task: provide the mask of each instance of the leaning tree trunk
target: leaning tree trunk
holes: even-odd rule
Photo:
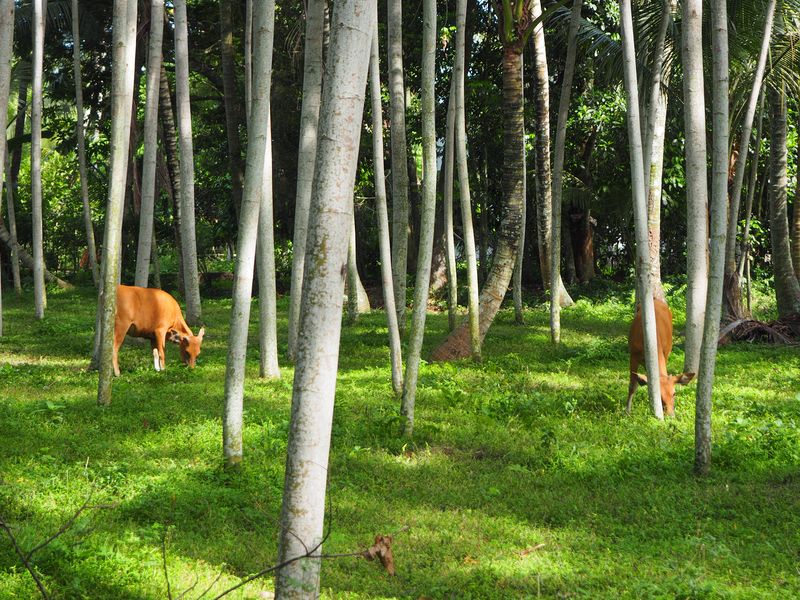
[[[368,0],[343,0],[334,5],[331,38],[326,65],[326,79],[321,112],[319,143],[309,223],[308,250],[315,260],[308,261],[302,301],[296,365],[292,403],[292,415],[288,441],[286,471],[280,526],[279,561],[283,565],[276,577],[276,597],[305,599],[319,594],[320,557],[325,511],[325,495],[338,360],[344,283],[342,274],[346,261],[348,233],[352,225],[353,194],[369,55],[374,28],[376,4]]]
[[[787,216],[787,112],[785,91],[781,85],[780,91],[770,92],[771,116],[770,188],[769,198],[770,212],[770,233],[776,297],[778,313],[780,317],[800,312],[800,286],[794,272],[789,241],[790,237]]]
[[[24,266],[32,271],[34,266],[34,259],[26,250],[12,239],[12,235],[4,225],[0,224],[0,240],[8,247],[11,252],[16,252],[20,260]],[[44,271],[44,278],[46,282],[57,285],[60,289],[70,289],[73,287],[70,283],[59,278],[51,272],[45,266]]]
[[[777,0],[770,0],[767,9],[761,48],[752,86],[742,124],[742,130],[739,145],[739,160],[736,161],[735,170],[730,198],[730,209],[725,252],[725,269],[723,294],[725,314],[732,319],[738,319],[744,316],[741,297],[741,289],[735,260],[736,239],[740,201],[747,161],[748,149],[759,96],[763,81],[769,48]]]
[[[44,39],[46,16],[46,0],[33,0],[33,26],[32,89],[31,128],[31,209],[32,218],[33,274],[35,314],[37,319],[43,319],[46,306],[46,293],[44,279],[43,229],[42,200],[41,155],[42,120],[42,82]]]
[[[559,258],[559,273],[557,277],[558,285],[555,289],[551,287],[551,275],[552,253],[560,254],[560,214],[558,218],[559,226],[558,232],[554,231],[553,224],[552,176],[550,152],[550,139],[549,80],[543,22],[540,21],[542,12],[540,0],[531,0],[531,18],[536,24],[533,30],[533,37],[535,64],[535,102],[536,108],[535,131],[535,146],[537,170],[537,221],[540,269],[542,274],[543,284],[546,288],[557,291],[551,293],[558,301],[562,307],[570,306],[574,303],[563,285],[560,275],[560,255]]]
[[[523,168],[522,141],[524,128],[523,117],[523,95],[521,75],[522,47],[521,41],[515,41],[504,35],[503,44],[503,175],[502,183],[503,213],[491,270],[488,274],[480,295],[480,338],[484,339],[504,298],[512,276],[519,247],[519,231],[522,222],[523,186]],[[432,353],[430,359],[434,361],[452,360],[469,357],[471,349],[468,323],[461,323]],[[504,16],[504,20],[512,19],[510,9]]]
[[[236,80],[235,50],[233,38],[233,16],[234,4],[233,0],[220,0],[219,4],[220,18],[220,64],[222,72],[222,77],[228,151],[228,161],[231,178],[231,200],[237,219],[239,215],[244,177],[242,165],[242,153],[240,139],[240,127],[242,123],[242,111],[240,99],[237,91]]]
[[[421,87],[421,109],[423,165],[422,200],[420,220],[419,246],[414,294],[414,304],[408,344],[401,410],[404,421],[403,432],[405,436],[413,436],[414,415],[417,383],[427,311],[434,227],[436,195],[436,176],[435,84],[436,4],[436,0],[423,0],[423,21]]]
[[[663,0],[660,26],[656,43],[652,68],[653,78],[651,86],[648,118],[643,151],[645,170],[644,174],[647,194],[647,213],[651,276],[654,297],[665,302],[665,295],[661,280],[660,255],[660,241],[662,181],[665,133],[668,103],[669,65],[665,66],[667,32],[671,17],[670,0]]]
[[[455,153],[458,175],[464,249],[468,272],[468,319],[472,360],[481,361],[481,345],[479,305],[479,289],[474,231],[472,219],[473,215],[470,192],[469,176],[467,164],[467,147],[464,86],[465,86],[465,42],[466,20],[466,0],[458,0],[456,7],[456,49],[454,75],[455,79]]]
[[[457,278],[453,213],[454,154],[455,126],[455,78],[452,77],[446,117],[445,152],[443,163],[443,212],[447,281],[448,326],[450,331],[456,328],[458,319]]]
[[[392,266],[394,282],[395,303],[401,335],[405,330],[406,298],[406,280],[408,264],[409,194],[409,181],[407,169],[407,161],[405,101],[402,37],[402,0],[388,0],[387,21],[389,68],[388,80],[390,107],[391,173],[392,179]]]
[[[370,57],[370,92],[372,112],[374,169],[376,204],[376,214],[379,233],[379,246],[384,303],[387,320],[392,371],[392,384],[395,395],[400,397],[402,393],[402,351],[396,311],[391,268],[391,251],[384,169],[383,120],[382,113],[379,56],[379,43],[376,11]]]
[[[113,373],[112,357],[114,340],[114,329],[117,301],[116,289],[119,280],[123,208],[127,179],[136,48],[137,2],[133,0],[115,0],[113,12],[113,59],[112,68],[110,166],[111,177],[108,197],[102,261],[103,284],[97,309],[101,314],[100,326],[98,404],[107,406],[111,401],[111,381]]]
[[[223,420],[223,446],[225,466],[238,468],[243,456],[242,437],[243,403],[247,345],[253,278],[260,214],[264,189],[264,171],[267,166],[266,157],[269,132],[269,116],[275,4],[273,0],[255,4],[253,16],[253,71],[252,100],[243,195],[241,207],[237,247],[225,380],[225,404]]]
[[[552,202],[553,221],[552,226],[552,241],[550,271],[551,277],[550,284],[552,290],[556,287],[560,276],[561,254],[562,208],[563,169],[566,140],[567,120],[571,95],[571,91],[574,74],[577,49],[577,35],[581,18],[582,0],[574,0],[573,4],[567,41],[567,52],[559,101],[558,118],[554,151]],[[551,338],[554,343],[560,343],[560,303],[555,301],[555,295],[551,295],[550,314]]]
[[[135,280],[135,286],[147,287],[152,253],[154,224],[154,209],[156,190],[156,181],[158,117],[158,109],[160,90],[163,32],[164,0],[152,0],[150,8],[150,27],[147,65],[146,96],[144,122],[144,154],[142,170],[142,185]]]
[[[0,107],[7,107],[10,89],[11,63],[13,52],[14,14],[15,4],[14,0],[0,0]],[[0,143],[0,165],[8,164],[7,145],[4,138]],[[0,132],[5,132],[7,124],[7,110],[0,110]],[[0,287],[0,338],[3,334],[2,290]],[[10,190],[10,182],[7,177],[9,170],[4,168],[3,171],[6,175],[6,186]],[[0,195],[0,215],[2,215],[2,195]],[[0,192],[2,189],[2,177],[0,177]]]
[[[78,0],[72,0],[73,67],[76,96],[76,132],[78,160],[84,223],[87,239],[87,248],[89,264],[95,286],[100,287],[100,274],[97,262],[97,253],[88,192],[88,181],[86,165],[84,124],[83,91],[81,72],[80,54],[79,15]]]
[[[629,137],[632,187],[636,244],[636,269],[639,297],[642,311],[644,335],[645,365],[648,375],[648,393],[654,415],[659,419],[663,419],[663,411],[660,394],[660,380],[655,374],[660,372],[657,354],[657,337],[652,287],[650,279],[651,275],[647,225],[647,205],[643,166],[644,162],[639,111],[639,104],[631,7],[631,0],[622,0],[620,4],[622,39],[624,84],[626,89],[628,133]]]
[[[308,216],[317,150],[319,111],[322,91],[322,74],[323,34],[325,7],[325,0],[308,0],[306,12],[306,21],[304,63],[303,96],[301,111],[300,142],[298,159],[296,203],[295,209],[291,282],[288,322],[288,355],[291,360],[295,360],[298,337],[299,319],[304,275],[308,227]]]
[[[182,255],[185,288],[186,320],[190,325],[199,325],[201,320],[201,305],[195,229],[194,167],[192,124],[190,104],[188,50],[188,28],[186,0],[175,0],[175,45],[176,101],[181,163],[181,184],[180,188]]]
[[[707,259],[708,211],[707,166],[705,100],[702,46],[702,0],[683,0],[682,5],[682,48],[685,132],[687,220],[687,276],[684,372],[698,372],[708,281],[708,263]]]
[[[726,0],[711,0],[711,22],[713,55],[712,116],[713,138],[710,232],[710,264],[706,308],[696,398],[695,435],[695,472],[699,475],[707,474],[711,467],[711,429],[712,395],[719,332],[725,261],[725,249],[727,229],[729,144],[729,88],[728,25]]]

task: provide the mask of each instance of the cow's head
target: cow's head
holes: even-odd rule
[[[690,382],[694,377],[696,373],[683,373],[675,376],[669,375],[660,375],[660,393],[663,410],[665,415],[670,416],[674,416],[674,407],[675,385],[684,385]],[[647,386],[647,379],[646,375],[635,373],[639,385],[643,386]]]
[[[198,332],[197,336],[191,335],[175,334],[176,340],[180,348],[181,358],[184,364],[188,365],[190,368],[194,368],[196,364],[196,360],[201,351],[201,346],[205,331],[204,327]]]

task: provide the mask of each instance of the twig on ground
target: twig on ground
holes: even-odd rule
[[[9,525],[0,517],[0,526],[7,534],[11,541],[16,553],[34,580],[42,596],[45,600],[49,600],[49,594],[25,554],[19,546],[14,535]]]

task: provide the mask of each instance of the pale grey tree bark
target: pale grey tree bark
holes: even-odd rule
[[[552,200],[553,219],[552,224],[552,241],[550,271],[551,278],[550,283],[551,289],[555,289],[560,278],[561,250],[563,171],[566,140],[567,123],[577,50],[577,35],[581,18],[582,0],[574,0],[567,39],[567,52],[565,60],[564,72],[559,100],[558,117],[554,153]],[[550,310],[550,318],[551,340],[556,344],[560,343],[560,303],[555,301],[555,295],[551,295]]]
[[[42,81],[44,40],[46,20],[46,0],[33,0],[33,24],[32,28],[33,42],[32,67],[31,148],[31,188],[32,240],[35,317],[42,320],[46,307],[46,292],[44,278],[43,232],[41,162],[42,112]]]
[[[655,47],[652,68],[652,79],[650,91],[649,112],[645,112],[646,128],[643,132],[644,138],[643,154],[644,158],[647,205],[648,236],[650,257],[651,281],[654,296],[664,302],[665,296],[661,280],[660,250],[661,202],[664,147],[668,102],[668,90],[670,74],[670,65],[665,66],[667,33],[671,19],[671,13],[673,0],[663,0],[661,19]]]
[[[245,99],[245,112],[246,126],[249,127],[252,98],[252,42],[253,4],[253,0],[246,0],[245,5],[245,20],[243,36],[244,56],[244,77]]]
[[[4,169],[6,185],[7,212],[9,223],[9,234],[12,274],[14,288],[17,296],[21,296],[22,290],[19,264],[20,260],[16,242],[17,238],[14,195],[11,183],[11,165],[10,154],[7,144],[6,147],[5,161]]]
[[[13,52],[14,14],[15,4],[14,0],[0,0],[0,107],[7,107],[10,89],[11,63]],[[7,125],[7,110],[0,110],[0,130],[3,134],[3,138],[0,142],[0,165],[5,165],[8,161],[7,144],[5,138],[5,133]],[[2,290],[0,287],[0,338],[3,334]],[[10,180],[6,174],[6,188],[11,191]],[[2,197],[0,193],[0,214],[2,214]],[[0,192],[2,188],[2,178],[0,178]],[[3,172],[7,174],[8,170],[4,168]]]
[[[708,281],[707,237],[708,233],[708,197],[705,101],[702,44],[702,0],[682,0],[682,52],[683,74],[686,168],[687,236],[687,279],[684,372],[697,372],[699,367]]]
[[[252,287],[264,183],[269,132],[269,114],[275,6],[274,0],[254,4],[253,15],[253,77],[251,114],[249,128],[244,187],[241,207],[237,246],[225,380],[225,404],[223,420],[223,447],[225,464],[229,467],[236,467],[242,462],[242,423],[247,341],[250,318]]]
[[[189,325],[199,325],[201,320],[201,305],[195,229],[194,170],[192,123],[190,101],[188,51],[188,29],[186,0],[175,0],[175,46],[176,106],[178,118],[178,129],[181,163],[181,184],[180,189],[182,258],[185,288],[186,320]]]
[[[98,308],[100,315],[98,405],[108,405],[111,401],[111,382],[113,374],[112,359],[117,298],[116,290],[119,281],[123,206],[127,180],[136,47],[137,0],[114,0],[112,29],[113,33],[112,83],[111,102],[112,108],[110,150],[110,177],[102,260],[102,275],[103,281]]]
[[[631,7],[631,0],[621,0],[620,5],[623,58],[623,71],[627,100],[627,115],[631,168],[631,174],[636,242],[636,268],[639,297],[642,309],[645,353],[645,364],[648,375],[648,392],[651,405],[656,418],[663,419],[663,411],[660,394],[659,367],[657,353],[657,336],[652,288],[647,225],[647,203],[644,176],[644,159],[643,155],[637,79]]]
[[[156,170],[158,146],[157,142],[158,124],[158,107],[160,92],[160,82],[162,55],[164,11],[164,0],[152,0],[150,10],[150,27],[147,63],[146,96],[144,115],[144,154],[142,168],[142,186],[135,280],[135,286],[147,287],[152,253],[154,221],[154,209],[156,190]]]
[[[730,197],[730,209],[727,230],[725,257],[725,282],[723,294],[726,299],[725,312],[737,318],[742,317],[741,300],[741,291],[735,257],[738,217],[752,127],[765,72],[777,0],[771,0],[767,6],[762,43],[752,86],[743,120],[739,148],[739,158],[736,162]]]
[[[457,280],[453,211],[454,156],[455,124],[455,79],[454,76],[451,80],[451,87],[448,100],[448,107],[446,117],[445,152],[443,162],[443,212],[447,281],[448,326],[451,332],[456,328],[458,319]]]
[[[753,209],[753,202],[757,185],[762,130],[763,112],[765,96],[764,87],[762,87],[759,103],[759,118],[756,127],[754,143],[754,152],[751,167],[750,178],[747,197],[745,207],[745,224],[742,239],[742,249],[741,254],[737,268],[739,280],[743,277],[746,262],[748,261],[750,250],[749,243],[751,222]],[[769,177],[765,172],[764,181]],[[748,289],[750,284],[749,276],[748,278]],[[795,213],[800,216],[800,210]],[[750,309],[748,301],[748,313]]]
[[[95,286],[99,288],[100,282],[99,266],[97,262],[97,256],[95,239],[88,193],[88,181],[86,165],[85,148],[84,117],[82,79],[81,73],[80,50],[79,15],[78,0],[72,0],[73,69],[76,97],[76,131],[79,172],[84,223],[86,233],[88,258],[90,268]]]
[[[325,18],[325,0],[308,0],[306,12],[303,93],[298,160],[297,185],[293,241],[293,252],[288,324],[288,355],[291,361],[296,358],[297,337],[304,275],[308,228],[308,218],[318,141],[318,126],[323,77],[323,33]]]
[[[769,199],[770,233],[776,302],[779,316],[781,317],[800,312],[800,286],[794,272],[790,246],[790,235],[787,217],[788,176],[787,171],[787,110],[785,89],[781,83],[779,90],[770,91],[771,118],[770,163],[770,186]]]
[[[356,225],[354,215],[348,245],[346,285],[346,290],[348,301],[348,305],[347,310],[349,323],[355,323],[361,314],[369,312],[371,309],[367,294],[359,275],[357,265],[357,244]]]
[[[389,65],[390,131],[391,153],[392,199],[392,264],[396,310],[401,334],[406,330],[406,285],[408,252],[409,206],[409,183],[407,165],[406,115],[402,38],[402,0],[387,0],[387,26]]]
[[[467,164],[467,146],[465,104],[465,42],[466,20],[466,0],[456,0],[456,47],[454,73],[455,81],[455,158],[458,171],[459,191],[465,259],[467,264],[468,282],[468,318],[472,359],[476,361],[481,361],[481,345],[479,303],[479,290],[475,238],[472,217],[469,176]]]
[[[423,0],[423,19],[421,85],[421,109],[423,166],[422,201],[420,225],[419,246],[414,294],[414,304],[408,344],[401,410],[404,420],[403,434],[407,436],[413,435],[415,401],[428,301],[436,198],[436,175],[435,89],[436,0]]]
[[[376,202],[376,214],[379,236],[378,235],[384,305],[387,318],[393,390],[396,396],[401,397],[403,384],[402,359],[402,351],[395,304],[391,266],[391,250],[384,166],[384,147],[379,58],[379,43],[376,10],[370,57],[370,93],[372,113],[374,169]]]
[[[277,573],[276,598],[313,598],[319,594],[320,548],[322,540],[329,452],[338,361],[348,233],[351,227],[354,183],[360,138],[365,88],[376,7],[370,0],[343,0],[334,5],[321,113],[319,142],[309,222],[308,252],[305,270],[296,363],[279,542],[279,563],[302,555],[306,558],[289,563]]]
[[[727,232],[729,144],[729,89],[728,24],[726,0],[711,0],[712,53],[713,57],[712,80],[712,108],[713,146],[711,171],[710,262],[706,308],[696,397],[695,438],[695,472],[700,475],[707,474],[711,467],[711,431],[712,393],[717,351],[724,277],[726,236]]]
[[[273,189],[272,170],[271,103],[268,98],[267,107],[267,134],[265,147],[262,190],[259,217],[257,251],[259,294],[259,320],[260,378],[279,379],[281,375],[279,366],[277,340],[277,308],[276,275],[274,243]],[[269,63],[271,67],[272,56],[270,51]],[[270,28],[274,33],[274,24]]]

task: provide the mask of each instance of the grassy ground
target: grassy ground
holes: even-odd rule
[[[549,343],[546,308],[539,305],[526,313],[527,326],[514,326],[511,312],[501,313],[486,342],[484,363],[422,365],[413,443],[399,438],[398,402],[392,399],[383,313],[375,313],[344,329],[330,466],[331,534],[326,553],[352,552],[368,546],[376,534],[395,533],[396,577],[389,577],[380,566],[355,557],[325,561],[322,576],[323,598],[784,598],[800,596],[800,354],[797,349],[747,345],[720,349],[714,400],[714,472],[702,481],[692,476],[694,383],[678,391],[676,418],[660,423],[649,416],[645,391],[639,390],[631,418],[621,410],[627,389],[626,331],[631,315],[631,299],[610,294],[598,301],[583,300],[563,314],[563,346],[555,350]],[[292,376],[287,366],[279,383],[257,380],[257,344],[251,345],[245,403],[245,464],[238,476],[221,470],[221,421],[229,300],[203,302],[208,333],[196,371],[181,366],[174,346],[169,347],[166,373],[153,372],[149,347],[123,346],[111,407],[96,406],[97,374],[87,371],[95,306],[91,291],[51,292],[45,321],[34,322],[31,298],[4,297],[6,334],[0,341],[0,512],[25,550],[54,533],[95,488],[91,503],[114,506],[82,513],[74,527],[32,557],[51,595],[58,598],[156,599],[168,597],[161,559],[163,538],[173,597],[195,584],[186,597],[195,598],[222,573],[209,597],[275,561]],[[7,537],[0,535],[0,598],[36,598],[36,585],[17,559]],[[447,318],[430,315],[427,349],[443,337]],[[265,578],[229,596],[255,599],[273,583]],[[669,365],[677,373],[683,360],[680,339]],[[676,331],[681,330],[679,294],[675,295]],[[286,322],[278,328],[283,343]]]

